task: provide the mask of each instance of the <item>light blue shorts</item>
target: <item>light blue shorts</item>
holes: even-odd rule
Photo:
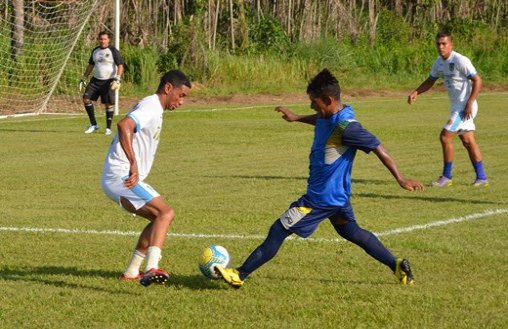
[[[137,210],[141,208],[156,197],[161,196],[158,192],[148,184],[140,181],[134,187],[130,189],[126,188],[123,183],[124,183],[123,179],[105,179],[103,178],[101,182],[103,190],[108,197],[117,203],[122,206],[120,202],[120,197],[127,199],[135,208]]]
[[[459,135],[463,134],[469,131],[475,131],[474,117],[476,117],[478,110],[478,105],[476,100],[473,105],[473,117],[469,119],[465,120],[464,117],[464,112],[465,104],[452,104],[450,116],[444,128],[445,130],[456,133]]]

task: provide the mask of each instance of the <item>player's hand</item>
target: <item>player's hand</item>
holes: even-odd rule
[[[403,188],[409,191],[424,191],[424,185],[420,182],[415,180],[405,179],[401,179],[401,181],[399,181],[399,185]]]
[[[468,102],[464,110],[464,116],[463,120],[468,120],[473,118],[473,109],[472,105]]]
[[[110,86],[111,90],[119,90],[121,86],[121,81],[120,77],[115,77],[113,81],[111,82]]]
[[[87,77],[83,76],[80,80],[79,84],[79,88],[80,92],[82,91],[86,88],[87,84]]]
[[[413,91],[408,95],[408,99],[407,100],[408,104],[410,104],[410,105],[414,103],[416,99],[418,94],[416,90],[414,91]]]
[[[290,122],[298,121],[296,120],[300,117],[287,108],[280,106],[279,106],[275,108],[275,111],[283,114],[282,118],[287,121]]]
[[[132,164],[131,164],[130,168],[129,175],[124,181],[124,186],[129,189],[133,188],[139,181],[139,177],[138,168],[136,163]]]

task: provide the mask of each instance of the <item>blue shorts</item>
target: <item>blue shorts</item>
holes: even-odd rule
[[[301,237],[305,238],[310,236],[316,229],[320,222],[326,219],[329,219],[333,225],[336,220],[341,219],[351,223],[356,221],[352,207],[349,201],[343,206],[317,207],[313,206],[312,207],[303,195],[300,199],[292,203],[287,211],[282,214],[279,219],[284,228],[291,232],[296,234]]]

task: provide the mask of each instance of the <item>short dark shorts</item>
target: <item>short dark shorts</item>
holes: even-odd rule
[[[279,217],[279,219],[284,227],[289,231],[305,238],[311,235],[316,229],[320,222],[328,218],[334,226],[336,220],[341,219],[351,223],[356,221],[352,207],[349,201],[344,206],[320,207],[312,207],[303,195],[301,198],[291,204],[288,210]]]
[[[83,96],[84,99],[89,99],[93,101],[97,101],[100,95],[101,99],[101,103],[115,105],[115,91],[110,88],[111,82],[115,79],[100,80],[93,77],[90,82],[87,86]]]

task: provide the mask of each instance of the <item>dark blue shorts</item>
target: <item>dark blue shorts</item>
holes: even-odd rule
[[[289,231],[296,234],[301,237],[305,238],[310,236],[316,229],[320,222],[329,218],[334,226],[335,220],[344,220],[348,222],[354,222],[356,221],[352,207],[349,201],[343,206],[323,207],[318,207],[312,206],[303,195],[300,199],[292,203],[287,211],[282,214],[279,219],[284,227]]]

